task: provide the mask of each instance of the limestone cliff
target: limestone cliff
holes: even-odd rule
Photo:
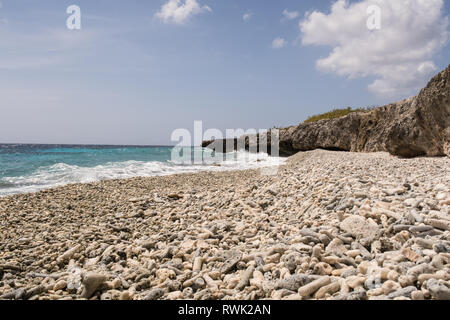
[[[280,155],[287,156],[302,151],[321,149],[361,152],[371,152],[386,151],[394,155],[405,157],[428,156],[450,156],[450,66],[433,78],[423,90],[415,97],[391,104],[366,112],[353,113],[343,117],[335,119],[323,120],[312,123],[303,123],[297,126],[286,128],[280,130]],[[205,141],[202,146],[216,149],[221,147],[222,141]],[[243,137],[245,144],[247,150],[249,145],[249,137]],[[228,145],[236,149],[238,145],[237,140]],[[271,151],[269,134],[269,152]],[[222,151],[231,151],[224,147]]]

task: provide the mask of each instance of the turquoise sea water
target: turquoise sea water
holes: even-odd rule
[[[266,155],[250,155],[246,153],[240,153],[228,154],[220,159],[208,160],[202,163],[194,164],[190,161],[183,161],[173,160],[172,154],[174,147],[107,146],[61,145],[0,144],[0,196],[30,192],[71,183],[84,183],[110,179],[153,176],[202,171],[207,170],[215,171],[224,170],[238,170],[271,165],[274,160]],[[190,159],[192,155],[202,156],[206,150],[200,148],[184,148],[185,155],[191,155],[185,159]],[[180,149],[175,150],[180,153]]]

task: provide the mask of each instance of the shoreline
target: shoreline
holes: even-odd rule
[[[40,299],[45,300],[68,299],[199,299],[415,299],[440,299],[450,293],[450,158],[399,159],[384,153],[350,153],[316,150],[291,156],[275,176],[261,176],[256,168],[252,170],[186,173],[164,176],[107,180],[84,184],[73,184],[26,194],[0,197],[0,299]]]
[[[146,176],[139,176],[127,178],[119,178],[107,179],[89,182],[79,182],[63,184],[61,185],[24,193],[19,193],[8,195],[0,196],[0,202],[8,200],[7,198],[11,198],[25,196],[25,197],[56,192],[66,188],[71,189],[76,187],[83,188],[83,186],[90,187],[95,187],[95,185],[106,183],[115,183],[119,184],[128,183],[132,183],[142,179],[154,179],[171,177],[180,178],[184,176],[193,176],[203,174],[231,173],[235,173],[247,171],[258,171],[262,168],[257,168],[253,169],[234,169],[219,171],[213,171],[207,170],[195,172],[175,173],[171,173],[164,175],[159,175],[144,177]]]
[[[204,158],[202,163],[181,163],[170,160],[170,149],[167,160],[159,159],[136,160],[128,159],[106,161],[89,165],[76,163],[76,160],[65,162],[59,159],[51,165],[43,164],[33,171],[14,176],[10,176],[5,173],[5,177],[0,178],[0,198],[23,194],[28,194],[70,185],[92,183],[111,180],[124,180],[136,178],[141,178],[167,176],[181,174],[194,174],[199,172],[240,171],[275,166],[283,163],[288,159],[280,157],[275,158],[265,154],[254,154],[247,152],[233,152],[217,159]]]

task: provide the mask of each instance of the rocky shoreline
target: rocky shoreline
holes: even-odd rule
[[[349,153],[317,150],[296,154],[273,176],[263,176],[256,170],[236,172],[210,172],[162,177],[107,181],[89,184],[70,185],[37,193],[0,198],[0,299],[35,300],[110,299],[131,300],[180,299],[286,299],[295,300],[318,299],[346,300],[387,299],[399,300],[450,299],[450,161],[449,157],[402,159],[383,153]]]
[[[322,120],[311,123],[302,123],[298,125],[286,128],[280,128],[274,150],[283,156],[290,156],[298,152],[319,149],[359,152],[388,152],[393,155],[407,158],[421,156],[450,156],[450,65],[447,68],[432,78],[426,87],[421,90],[417,96],[377,108],[367,112],[356,112],[340,118]],[[229,152],[237,149],[256,150],[261,143],[270,154],[272,150],[270,131],[268,134],[243,136],[239,138],[224,140],[204,141],[203,146],[215,150]]]

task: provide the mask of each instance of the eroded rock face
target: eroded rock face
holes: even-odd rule
[[[291,155],[301,151],[320,149],[361,152],[375,152],[386,151],[394,155],[402,157],[431,156],[450,156],[450,66],[434,77],[424,89],[415,97],[378,108],[369,112],[353,113],[341,118],[301,124],[296,127],[285,128],[280,130],[280,155]],[[211,146],[211,142],[205,142],[204,146],[215,148],[222,143],[216,140]],[[248,138],[246,138],[246,147],[248,150]]]

